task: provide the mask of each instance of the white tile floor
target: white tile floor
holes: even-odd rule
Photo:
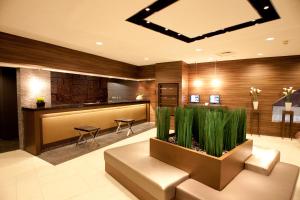
[[[76,200],[111,199],[115,200],[138,199],[129,192],[116,181],[105,173],[104,166],[103,151],[109,148],[144,140],[155,135],[156,130],[152,129],[143,133],[90,153],[56,166],[50,164],[21,150],[0,154],[0,200],[21,200],[26,199],[35,200]],[[296,140],[291,141],[287,139],[282,140],[281,138],[262,136],[248,136],[254,140],[254,144],[261,146],[279,149],[281,152],[281,161],[295,164],[300,166],[300,142]],[[299,179],[294,200],[300,199],[300,182]]]

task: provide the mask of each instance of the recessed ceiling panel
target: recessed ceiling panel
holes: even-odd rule
[[[238,24],[253,20],[261,18],[260,16],[247,0],[180,0],[146,18],[149,21],[172,30],[175,30],[180,33],[189,37],[195,37],[200,35],[218,30]]]

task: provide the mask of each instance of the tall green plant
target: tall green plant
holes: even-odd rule
[[[175,121],[179,120],[178,121],[178,126],[177,141],[179,145],[184,147],[191,148],[192,144],[192,133],[193,115],[193,109],[187,108],[186,109],[178,110],[177,111],[177,115],[175,116],[180,118]]]
[[[201,108],[197,106],[193,106],[193,107],[190,108],[193,109],[193,113],[194,113],[193,117],[192,132],[192,136],[195,141],[199,141],[199,122],[198,118],[199,118],[198,114],[198,110]]]
[[[181,126],[180,121],[181,123],[184,119],[184,109],[181,107],[177,107],[175,111],[175,133],[177,139],[178,137],[178,135],[180,124]]]
[[[232,110],[234,111],[229,111],[231,116],[228,122],[225,127],[224,132],[224,149],[228,151],[232,149],[236,146],[237,142],[237,138],[239,119],[239,110]]]
[[[197,113],[197,122],[196,122],[198,125],[198,137],[199,147],[202,149],[204,149],[205,145],[205,131],[206,117],[208,110],[207,108],[199,107],[201,108],[197,109],[196,115]]]
[[[156,112],[156,117],[157,133],[157,137],[158,139],[167,141],[169,136],[170,122],[170,112],[168,108],[166,107],[157,107]]]
[[[247,118],[246,109],[244,108],[240,108],[239,110],[238,108],[239,116],[238,128],[237,139],[237,143],[240,144],[241,144],[246,141],[246,136],[247,122]]]
[[[219,157],[222,155],[223,149],[223,144],[224,128],[230,117],[230,114],[226,111],[218,111],[214,110],[216,111],[211,111],[206,114],[205,129],[205,147],[206,153],[210,155]]]

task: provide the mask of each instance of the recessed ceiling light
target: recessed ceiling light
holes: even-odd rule
[[[150,11],[150,8],[147,8],[144,10],[149,11]]]
[[[146,61],[150,59],[147,57],[144,58],[145,62]]]
[[[95,44],[100,46],[104,44],[101,42],[95,42],[97,43]]]
[[[165,31],[168,31],[170,29],[165,28]]]
[[[151,22],[149,21],[145,22],[149,24]]]
[[[264,9],[265,10],[269,9],[269,6],[265,6]]]
[[[204,49],[198,48],[194,49],[199,52],[203,50]]]
[[[179,36],[182,34],[178,33],[178,37]]]
[[[267,41],[271,41],[275,39],[274,37],[270,37],[266,38]]]
[[[259,56],[260,56],[264,55],[261,53],[256,54]]]

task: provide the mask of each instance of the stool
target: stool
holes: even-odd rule
[[[282,113],[281,131],[281,133],[282,139],[285,135],[286,130],[285,124],[286,126],[285,116],[288,115],[289,115],[290,118],[289,123],[289,136],[291,139],[292,141],[293,123],[294,115],[294,111],[287,111],[283,110]]]
[[[77,145],[82,141],[83,141],[87,142],[87,138],[86,140],[85,135],[90,134],[88,135],[92,136],[93,141],[94,141],[96,136],[97,136],[100,131],[100,128],[98,128],[91,126],[82,126],[78,127],[75,127],[74,130],[78,131],[79,135],[80,135],[77,141],[76,145]]]
[[[116,132],[116,133],[120,133],[118,132],[122,129],[121,128],[122,123],[126,123],[128,125],[128,129],[129,129],[127,133],[127,136],[129,136],[131,132],[133,135],[134,133],[132,129],[132,126],[135,121],[136,120],[131,119],[127,119],[123,118],[124,119],[115,119],[115,123],[116,122],[118,126]]]

